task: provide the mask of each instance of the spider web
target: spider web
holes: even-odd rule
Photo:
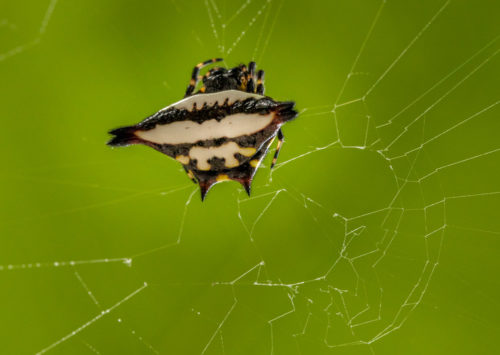
[[[412,15],[397,4],[382,1],[363,4],[363,13],[341,12],[364,31],[345,43],[350,49],[332,72],[342,76],[330,92],[322,85],[317,101],[298,103],[300,118],[285,128],[287,141],[276,168],[270,173],[268,159],[257,175],[250,199],[232,184],[217,185],[204,204],[198,203],[199,191],[186,181],[164,188],[164,176],[155,189],[152,184],[122,185],[92,176],[105,166],[141,165],[142,156],[88,160],[84,163],[46,164],[17,173],[11,168],[1,178],[34,186],[51,186],[50,190],[63,205],[68,195],[57,195],[57,187],[78,197],[82,188],[96,196],[93,203],[43,211],[28,210],[13,217],[3,205],[2,236],[7,252],[0,254],[0,271],[10,295],[4,295],[1,304],[20,313],[6,319],[3,335],[20,333],[32,340],[23,346],[4,339],[4,348],[21,353],[105,353],[117,350],[148,354],[175,353],[223,354],[242,353],[398,353],[397,347],[412,337],[405,330],[417,331],[436,318],[439,308],[456,315],[456,309],[447,306],[442,285],[458,284],[467,289],[482,287],[470,298],[475,305],[484,302],[495,313],[494,283],[482,268],[483,283],[474,283],[452,262],[466,258],[495,267],[485,247],[476,249],[476,245],[490,243],[491,250],[498,250],[499,150],[498,128],[499,98],[498,85],[491,84],[498,73],[499,34],[483,30],[458,57],[448,57],[434,66],[427,48],[435,49],[452,40],[455,27],[445,18],[455,16],[462,5],[449,1],[421,5],[405,26],[394,14]],[[265,65],[266,58],[279,55],[290,35],[282,30],[295,5],[279,0],[248,0],[231,3],[218,0],[204,0],[195,5],[171,0],[171,11],[186,20],[197,10],[206,18],[185,35],[205,51],[223,56],[228,67],[251,55],[276,80],[287,81],[289,73]],[[99,219],[100,210],[118,210],[122,204],[142,206],[130,233],[141,237],[138,242],[102,241],[112,229],[86,230],[86,219]],[[310,54],[313,67],[297,62],[296,80],[303,89],[293,88],[290,82],[282,85],[283,96],[298,97],[321,80],[333,80],[322,65],[336,60],[322,57],[322,48],[298,40],[296,45],[316,51]],[[0,59],[5,65],[27,55],[50,36],[51,19],[58,16],[59,2],[49,1],[32,38],[1,50]],[[79,216],[66,230],[82,229],[88,240],[80,236],[71,241],[61,237],[34,242],[22,237],[27,224],[48,232],[54,220],[73,222],[73,215]],[[477,308],[457,312],[462,323],[480,324],[489,331],[499,328],[487,312]],[[345,3],[315,5],[311,18],[335,19],[331,9],[346,7]],[[64,178],[65,172],[82,166],[92,172],[86,181]],[[57,316],[59,327],[22,330],[21,324],[41,324]],[[28,250],[25,243],[34,243],[33,250],[50,242],[54,255]],[[168,214],[147,210],[150,204],[175,206]],[[0,30],[14,32],[21,26],[1,18]],[[428,67],[427,77],[415,78],[414,69]],[[79,252],[80,245],[88,245],[96,258]],[[332,27],[330,38],[342,36],[344,28]],[[59,243],[70,243],[72,252],[58,252]],[[278,82],[267,88],[270,95],[280,92]],[[14,258],[8,256],[8,250],[27,250]],[[105,216],[117,225],[121,218],[113,213]],[[472,13],[468,18],[475,26],[482,19]],[[436,339],[424,331],[419,340]],[[395,28],[404,32],[398,39],[393,35]],[[30,199],[31,188],[19,199]],[[432,343],[418,345],[429,352]],[[44,293],[51,295],[47,300],[37,296]],[[428,317],[418,323],[419,313]],[[170,90],[173,81],[162,83]],[[118,230],[126,236],[127,226]]]

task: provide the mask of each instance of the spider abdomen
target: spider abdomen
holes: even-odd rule
[[[218,171],[236,167],[249,160],[261,147],[266,142],[275,136],[276,132],[283,123],[295,117],[296,113],[293,109],[293,104],[277,102],[267,97],[230,90],[212,94],[199,94],[171,105],[146,119],[137,125],[118,129],[111,132],[117,136],[122,144],[124,140],[122,134],[128,135],[131,144],[145,144],[177,160],[190,169],[203,171],[214,170]],[[222,159],[226,164],[210,164],[212,158]],[[217,103],[224,102],[222,106]],[[112,140],[109,144],[114,145]]]
[[[162,109],[136,125],[119,128],[109,132],[115,136],[107,143],[112,146],[122,146],[132,144],[145,144],[175,159],[181,163],[192,180],[200,184],[203,199],[212,184],[229,179],[240,182],[249,194],[252,179],[270,144],[277,135],[281,142],[283,138],[280,128],[286,122],[296,117],[297,113],[294,109],[294,102],[280,102],[263,95],[262,73],[257,85],[260,89],[256,92],[248,92],[240,88],[207,93],[199,92],[194,95],[190,95],[195,85],[191,83],[186,93],[187,97]],[[246,73],[242,66],[227,71],[220,69],[213,76],[231,74],[228,78],[234,79],[234,75],[239,75],[238,83],[246,84],[249,79],[243,75],[251,77],[256,65],[250,64],[250,73]],[[198,71],[208,61],[195,66],[192,82],[197,83],[194,78]],[[254,84],[245,87],[253,90]],[[276,152],[273,164],[278,156]]]

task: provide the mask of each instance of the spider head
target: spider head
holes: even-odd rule
[[[220,92],[218,91],[237,89],[240,87],[241,83],[240,77],[240,73],[232,70],[227,70],[223,68],[217,68],[211,72],[209,76],[203,78],[203,83],[206,89],[205,92],[207,93]]]

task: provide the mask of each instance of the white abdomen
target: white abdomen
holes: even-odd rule
[[[272,113],[264,115],[258,114],[249,114],[239,113],[231,115],[225,117],[219,121],[212,119],[205,121],[200,124],[189,120],[183,121],[178,121],[162,125],[158,125],[153,129],[145,131],[139,130],[135,132],[138,137],[147,141],[159,144],[185,144],[194,143],[199,141],[210,140],[226,137],[227,138],[233,138],[246,135],[251,135],[263,129],[269,125],[274,117]]]

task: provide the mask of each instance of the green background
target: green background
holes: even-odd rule
[[[500,146],[498,1],[287,1],[275,0],[143,1],[1,1],[0,6],[0,111],[2,138],[0,142],[0,354],[108,354],[464,354],[497,352],[499,328]],[[136,122],[183,97],[193,65],[213,56],[223,56],[228,67],[254,59],[266,72],[267,94],[278,100],[295,100],[301,116],[284,127],[286,139],[276,170],[270,175],[268,158],[255,178],[251,200],[235,182],[215,185],[204,203],[178,163],[142,145],[114,150],[106,146],[107,130]]]

